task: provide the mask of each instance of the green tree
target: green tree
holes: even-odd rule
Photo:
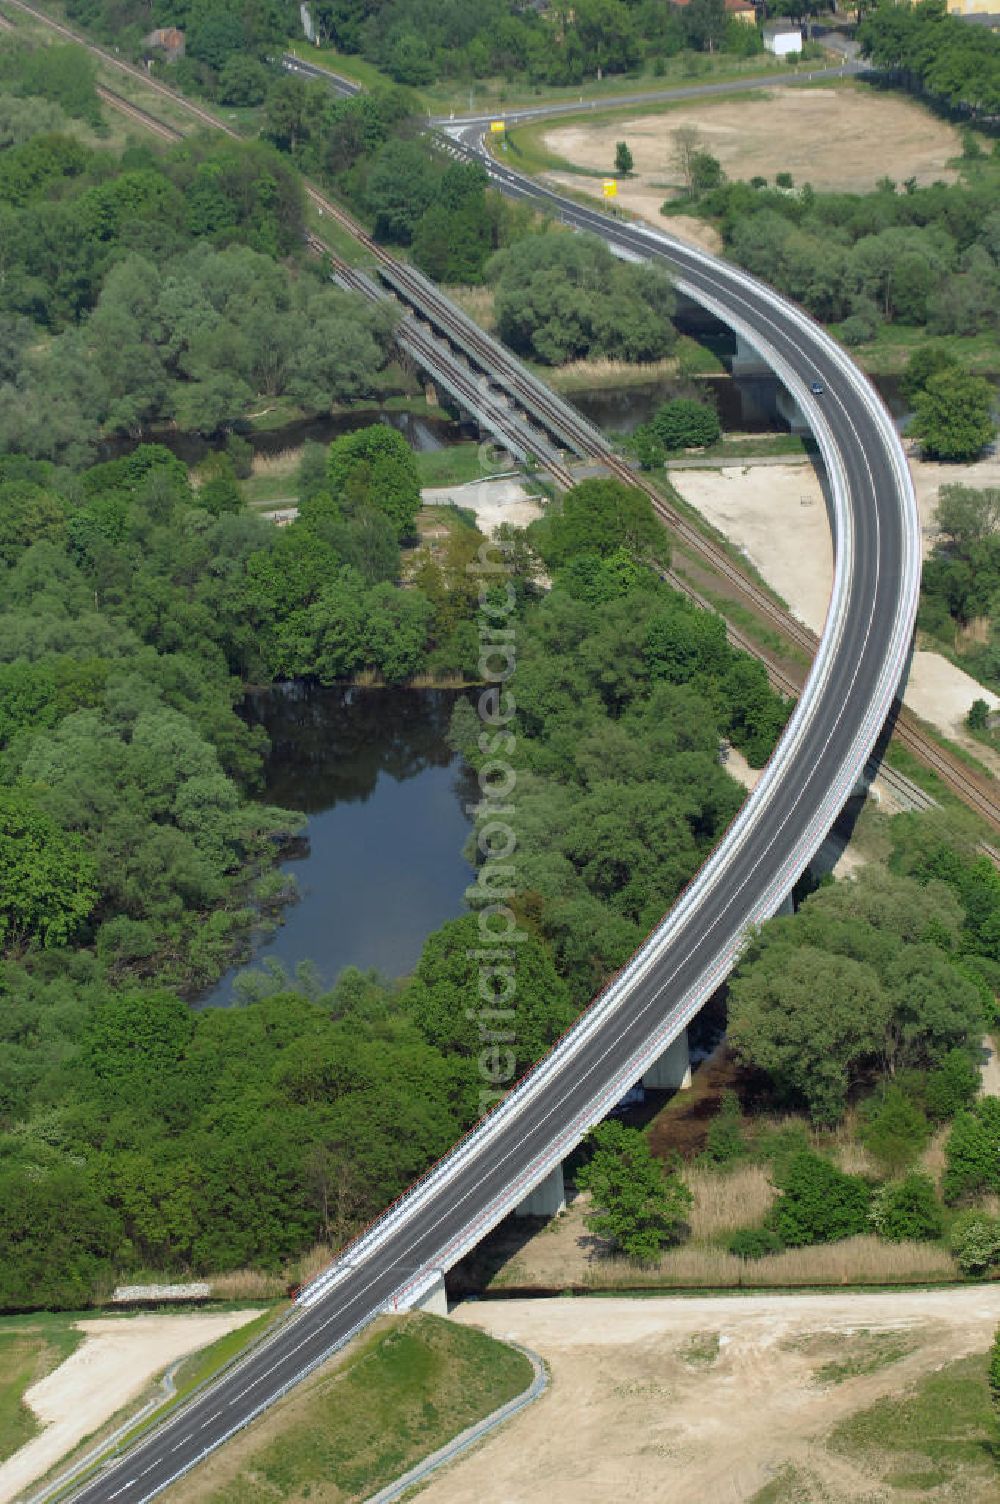
[[[992,413],[994,394],[988,381],[961,371],[944,370],[929,378],[914,400],[915,414],[910,430],[921,442],[923,450],[929,457],[949,461],[973,460],[996,436],[996,426]]]
[[[499,1094],[508,1089],[572,1023],[576,1012],[564,983],[557,974],[548,947],[532,936],[518,945],[516,961],[492,974],[477,957],[481,947],[478,916],[471,915],[446,923],[428,939],[404,1000],[405,1009],[429,1043],[448,1057],[467,1061],[469,1116],[474,1118],[482,1084],[490,1085]],[[481,988],[497,1001],[488,1003],[480,994]]]
[[[615,173],[621,176],[629,176],[634,170],[634,158],[628,145],[625,141],[621,141],[616,144],[615,155]]]
[[[592,1131],[588,1140],[592,1152],[589,1161],[577,1175],[577,1186],[590,1192],[595,1209],[586,1219],[597,1235],[609,1239],[622,1254],[641,1263],[654,1263],[665,1246],[680,1239],[693,1198],[678,1174],[653,1157],[645,1135],[610,1119]]]
[[[68,833],[33,805],[26,791],[0,793],[0,944],[6,952],[18,951],[35,942],[45,947],[64,945],[73,937],[93,911],[98,895],[94,863],[78,837]]]
[[[560,510],[551,512],[532,532],[533,540],[548,564],[561,565],[580,553],[607,557],[623,547],[641,558],[651,558],[665,566],[669,560],[669,548],[663,529],[655,517],[648,497],[636,487],[627,486],[616,480],[594,479],[581,482],[565,494]]]
[[[1000,1421],[1000,1328],[998,1328],[990,1354],[989,1365],[989,1381],[991,1397],[994,1409]]]
[[[267,95],[269,78],[266,69],[254,58],[242,53],[232,53],[222,67],[219,75],[218,96],[221,103],[238,107],[253,107],[262,103]]]
[[[988,729],[989,725],[990,707],[988,702],[979,696],[974,700],[966,717],[966,724],[971,731],[984,731]]]
[[[420,502],[420,484],[416,463],[407,442],[400,433],[386,424],[376,424],[344,435],[331,444],[327,464],[327,474],[333,496],[349,515],[367,507],[386,513],[392,522],[400,539],[411,536]]]
[[[691,161],[691,186],[696,193],[703,194],[711,192],[719,187],[724,180],[725,175],[718,159],[706,151],[699,151],[694,154]]]
[[[755,961],[741,966],[729,986],[729,1042],[739,1060],[766,1070],[779,1086],[803,1098],[817,1121],[833,1122],[841,1115],[852,1076],[859,1065],[875,1056],[886,1029],[891,1005],[872,968],[848,956],[833,955],[812,947],[769,944]]]
[[[676,336],[671,320],[676,302],[667,278],[653,267],[617,261],[596,236],[549,233],[526,234],[491,260],[486,275],[496,282],[495,307],[499,335],[516,350],[553,366],[578,358],[600,355],[632,361],[647,361],[661,358],[673,348]]]
[[[901,380],[901,388],[908,401],[913,402],[920,392],[924,390],[930,378],[945,371],[955,371],[960,369],[958,361],[947,347],[929,342],[917,347],[910,356]]]

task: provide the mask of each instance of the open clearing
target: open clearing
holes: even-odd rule
[[[916,104],[896,95],[877,95],[860,87],[772,88],[758,97],[693,104],[664,112],[590,124],[576,123],[553,126],[541,138],[546,150],[579,168],[611,171],[617,141],[626,140],[634,157],[635,175],[619,184],[620,203],[661,225],[660,205],[679,184],[670,134],[680,126],[696,126],[706,149],[718,158],[728,176],[739,180],[761,175],[771,180],[780,172],[790,172],[796,184],[809,182],[817,189],[865,192],[886,174],[901,182],[913,176],[920,184],[955,178],[947,163],[962,152],[959,132]],[[584,186],[579,177],[559,175],[561,183],[579,190]]]
[[[174,1363],[257,1318],[260,1311],[251,1309],[224,1313],[84,1319],[74,1325],[84,1338],[73,1354],[25,1391],[24,1401],[44,1429],[0,1466],[0,1501],[13,1500],[31,1481],[44,1475],[85,1438],[143,1392],[153,1378]]]
[[[814,470],[807,465],[771,465],[764,467],[729,466],[716,470],[672,469],[670,481],[686,501],[741,550],[800,620],[818,633],[822,630],[832,587],[832,544],[822,490]],[[1000,777],[1000,757],[966,731],[963,720],[975,698],[984,698],[993,709],[999,704],[998,698],[940,654],[915,652],[904,700],[918,716],[964,747]],[[968,467],[929,465],[911,458],[926,554],[934,543],[937,494],[942,483],[991,484],[999,467],[995,460]]]
[[[883,1455],[868,1449],[865,1429],[846,1430],[860,1412],[921,1382],[940,1383],[949,1374],[934,1371],[988,1349],[1000,1314],[1000,1284],[971,1289],[834,1295],[775,1295],[699,1298],[540,1300],[468,1304],[457,1309],[454,1319],[530,1346],[550,1364],[552,1382],[546,1394],[479,1449],[431,1482],[421,1498],[431,1504],[600,1504],[615,1501],[750,1501],[758,1491],[793,1471],[810,1481],[804,1492],[769,1492],[760,1499],[831,1504],[935,1498],[981,1504],[996,1497],[997,1469],[986,1445],[970,1434],[982,1415],[968,1416],[966,1456],[956,1456],[945,1486],[932,1494],[890,1486]],[[972,1378],[985,1395],[985,1377]]]

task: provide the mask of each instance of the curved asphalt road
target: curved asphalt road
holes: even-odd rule
[[[857,62],[852,54],[845,53],[844,62],[835,66],[821,66],[807,73],[797,71],[786,76],[777,71],[756,75],[734,77],[728,81],[698,83],[636,93],[617,94],[573,102],[566,100],[511,110],[498,110],[490,114],[475,114],[432,117],[430,124],[443,127],[486,125],[500,114],[508,125],[554,116],[612,110],[634,105],[638,106],[763,90],[772,87],[785,87],[822,82],[865,73],[870,70]],[[363,92],[361,85],[322,66],[287,52],[281,60],[286,71],[304,78],[322,82],[336,95],[346,98]]]
[[[134,1504],[150,1498],[267,1406],[385,1308],[406,1304],[436,1269],[447,1268],[499,1220],[621,1095],[726,974],[747,929],[775,909],[819,843],[867,757],[904,670],[915,610],[919,564],[915,506],[904,464],[872,391],[814,324],[787,303],[719,262],[562,200],[491,163],[497,184],[514,195],[548,198],[550,207],[579,226],[596,229],[631,255],[660,256],[684,284],[753,328],[794,385],[820,378],[827,390],[816,406],[799,390],[848,503],[839,536],[836,605],[806,691],[771,766],[726,838],[674,910],[584,1018],[492,1117],[307,1290],[305,1302],[275,1335],[74,1496],[82,1504]],[[479,150],[476,131],[465,144]]]

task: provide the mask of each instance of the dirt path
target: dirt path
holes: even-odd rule
[[[36,1479],[44,1475],[81,1442],[142,1392],[154,1377],[174,1363],[256,1318],[259,1312],[251,1309],[224,1313],[87,1319],[76,1324],[86,1338],[69,1358],[26,1392],[25,1401],[45,1429],[0,1466],[0,1504],[6,1504]]]
[[[546,1396],[468,1458],[432,1483],[421,1497],[431,1504],[601,1504],[671,1500],[673,1504],[738,1504],[763,1486],[789,1460],[818,1478],[835,1504],[885,1497],[853,1465],[826,1452],[820,1440],[840,1418],[900,1389],[945,1363],[988,1347],[1000,1315],[1000,1284],[974,1289],[882,1293],[677,1299],[543,1300],[469,1304],[458,1308],[455,1318],[532,1346],[550,1365],[552,1383]],[[859,1343],[881,1345],[886,1366],[834,1386],[816,1381],[816,1368],[851,1353]]]

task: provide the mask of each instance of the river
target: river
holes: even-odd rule
[[[243,711],[250,723],[262,725],[271,740],[263,799],[307,814],[306,849],[281,867],[296,877],[300,895],[286,910],[274,933],[257,944],[250,959],[232,968],[196,1006],[229,1006],[235,1001],[233,983],[238,971],[273,959],[293,975],[299,962],[310,961],[327,987],[345,967],[373,968],[390,979],[408,973],[416,963],[426,937],[448,919],[464,912],[463,893],[475,874],[462,853],[471,826],[464,807],[474,796],[469,770],[448,744],[445,733],[459,691],[314,686],[292,683],[248,695]]]

